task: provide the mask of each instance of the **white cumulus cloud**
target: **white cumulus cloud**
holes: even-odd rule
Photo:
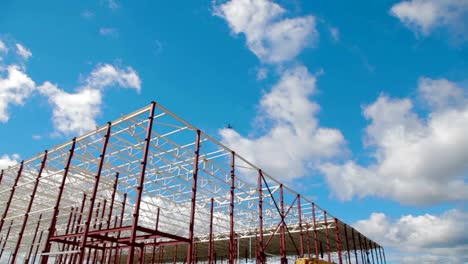
[[[102,96],[102,90],[107,87],[122,87],[135,89],[139,91],[141,87],[141,81],[135,70],[130,67],[123,69],[109,64],[105,64],[99,66],[91,72],[90,76],[85,80],[85,85],[80,87],[73,93],[69,93],[49,82],[46,82],[42,85],[38,87],[39,92],[48,97],[49,101],[53,106],[53,121],[55,128],[59,133],[67,135],[74,134],[82,134],[96,128],[96,118],[101,114]]]
[[[0,122],[4,123],[8,121],[10,116],[8,110],[8,106],[13,104],[16,105],[23,105],[26,98],[28,98],[33,91],[35,87],[34,81],[21,70],[19,66],[13,65],[9,65],[4,72],[0,71]],[[2,77],[2,73],[6,73],[6,76]]]
[[[468,1],[464,0],[411,0],[409,1],[403,1],[396,4],[390,10],[391,14],[395,16],[408,27],[417,33],[428,35],[436,28],[441,27],[447,27],[452,30],[459,33],[467,31],[466,24],[468,12]]]
[[[20,158],[21,157],[17,154],[7,155],[5,154],[0,157],[0,169],[5,169],[9,167],[18,163]]]
[[[29,59],[32,55],[32,52],[24,46],[18,43],[16,44],[17,54],[19,55],[25,60]]]
[[[227,21],[232,31],[236,34],[244,33],[249,48],[261,61],[271,63],[277,63],[292,60],[306,47],[311,46],[318,37],[316,25],[315,17],[310,15],[296,18],[283,18],[286,11],[280,5],[268,0],[233,0],[215,7],[215,15],[222,17]]]
[[[414,102],[409,98],[397,99],[382,95],[372,104],[364,108],[364,115],[370,122],[365,131],[365,145],[371,153],[371,161],[364,165],[352,160],[339,164],[328,163],[320,166],[333,192],[340,198],[345,200],[353,197],[374,196],[393,199],[406,204],[434,204],[446,201],[458,201],[468,199],[468,130],[468,106],[467,91],[456,84],[444,79],[436,80],[425,78],[420,78],[418,90],[419,96],[429,110],[427,115],[418,114],[414,109]]]
[[[392,251],[390,258],[391,262],[400,263],[466,263],[468,260],[468,231],[468,213],[453,209],[438,215],[427,214],[414,216],[412,215],[405,215],[398,219],[392,219],[383,213],[372,213],[369,219],[358,221],[352,225],[370,238],[374,239]]]
[[[338,155],[344,142],[344,138],[340,131],[319,126],[316,116],[319,106],[308,98],[316,92],[316,79],[305,67],[301,66],[285,71],[282,75],[280,81],[274,86],[270,92],[265,94],[261,99],[259,108],[260,112],[257,120],[264,122],[269,126],[267,131],[264,135],[257,137],[245,137],[232,129],[223,129],[219,131],[224,143],[234,148],[236,152],[253,162],[278,179],[289,181],[305,176],[307,171],[313,166],[313,162]]]

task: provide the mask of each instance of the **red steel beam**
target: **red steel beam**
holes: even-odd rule
[[[79,263],[83,263],[85,252],[85,246],[88,238],[88,234],[92,217],[95,202],[99,186],[102,171],[104,164],[105,157],[108,144],[110,137],[111,130],[112,124],[108,121],[106,134],[104,136],[104,141],[100,157],[100,161],[98,167],[97,173],[96,173],[94,185],[90,201],[87,218],[86,218],[84,230],[79,249]]]
[[[144,185],[144,181],[146,169],[149,150],[152,133],[152,128],[154,119],[154,115],[156,103],[152,101],[151,106],[150,114],[148,118],[148,124],[145,141],[144,152],[143,159],[141,163],[141,171],[138,183],[137,192],[133,216],[132,227],[130,234],[130,243],[133,245],[135,242],[139,216],[140,205],[143,192]],[[127,264],[132,264],[134,257],[134,246],[129,247],[129,252],[127,260]]]
[[[196,201],[198,176],[200,149],[201,130],[196,130],[196,139],[195,152],[194,163],[193,180],[192,184],[191,205],[190,217],[189,228],[189,239],[188,237],[189,243],[187,249],[187,264],[192,264],[193,260],[193,252],[194,230],[195,215],[196,205]]]
[[[51,246],[51,238],[54,236],[57,219],[59,213],[60,203],[62,196],[66,180],[73,156],[75,150],[76,142],[76,136],[72,141],[72,145],[69,151],[68,159],[64,171],[64,175],[63,175],[61,184],[59,188],[59,192],[56,200],[50,225],[48,231],[48,233],[43,251],[43,253],[49,253]],[[47,264],[49,257],[48,255],[42,255],[40,262],[42,264]]]
[[[342,264],[342,254],[341,249],[342,251],[341,245],[341,241],[339,229],[339,222],[337,218],[334,218],[335,226],[336,243],[338,256],[339,264]]]
[[[318,239],[316,225],[316,207],[315,203],[312,203],[312,210],[313,224],[314,242],[315,252],[315,256],[318,260],[319,256]]]
[[[258,258],[260,258],[256,261],[260,264],[264,264],[265,262],[264,244],[263,223],[263,195],[262,191],[263,187],[262,180],[263,177],[262,170],[259,170],[258,180],[257,185],[258,183],[258,194],[259,198],[258,203],[259,223],[259,245],[258,250],[259,250],[258,254]]]
[[[304,242],[302,224],[302,214],[301,203],[301,199],[300,194],[297,195],[298,213],[299,222],[300,236],[300,257],[302,258],[304,255]]]
[[[355,263],[358,263],[357,249],[355,237],[355,231],[353,227],[352,232],[353,247],[354,249]]]
[[[326,236],[326,240],[327,258],[328,262],[331,262],[331,256],[330,247],[329,234],[327,218],[327,211],[324,211],[324,220]]]
[[[344,224],[344,229],[346,244],[345,242],[347,252],[347,256],[346,261],[347,259],[347,264],[351,264],[350,256],[349,243],[347,228],[347,224]]]
[[[81,251],[81,250],[80,251],[79,255],[81,260],[82,257],[84,260],[84,256],[86,252],[86,248],[85,246],[87,241],[85,239],[83,244],[83,240],[80,242],[80,250],[83,245],[84,245],[83,248],[85,250]],[[97,208],[95,215],[95,219],[93,228],[95,229],[96,227],[96,222],[99,215],[100,205],[102,204],[99,202],[98,201]],[[89,262],[91,255],[91,247],[88,252],[88,255],[86,263],[90,263]],[[88,221],[84,221],[89,225],[91,223],[92,219],[93,218],[88,218]],[[83,232],[82,239],[84,238],[84,234]],[[94,254],[96,252],[95,248],[94,250]],[[82,263],[82,261],[79,261],[79,263]],[[93,240],[94,239],[90,240],[93,241]],[[85,227],[86,229],[86,224]]]
[[[42,216],[42,214],[40,214],[39,217],[36,227],[33,237],[33,239],[31,243],[30,249],[25,260],[25,263],[28,264],[33,250],[33,246],[35,243],[36,238],[40,224]]]
[[[285,224],[284,219],[285,215],[284,214],[284,189],[282,184],[280,184],[280,212],[282,220],[281,222],[280,231],[280,253],[281,261],[280,259],[281,264],[285,264],[287,263],[286,250],[285,228]]]
[[[306,222],[306,231],[307,243],[306,241],[307,245],[307,253],[309,259],[310,257],[310,240],[309,229],[310,227],[308,222]]]
[[[80,231],[80,227],[83,213],[86,201],[87,196],[84,192],[82,201],[78,218],[77,223],[75,227],[75,233],[77,233]],[[78,254],[74,253],[76,254],[72,254],[70,259],[70,263],[76,263],[76,255]],[[73,237],[73,242],[76,242],[77,237]],[[73,246],[73,250],[75,250],[77,246]]]
[[[1,257],[3,254],[6,244],[8,241],[9,236],[11,229],[12,223],[13,225],[13,220],[11,220],[9,227],[7,231],[6,236],[1,249],[0,254],[0,260],[1,258]]]
[[[25,161],[21,161],[21,162],[16,178],[15,178],[13,186],[6,204],[5,209],[3,213],[2,218],[0,222],[0,233],[2,230],[2,228],[4,224],[6,216],[7,216],[11,203],[12,200],[20,177],[22,173],[24,162]]]
[[[47,158],[48,153],[47,149],[44,154],[38,174],[36,178],[32,192],[25,215],[23,221],[18,237],[18,238],[12,257],[12,263],[15,263],[19,248],[21,244],[24,232],[25,229],[29,218],[29,214],[31,210],[37,190],[39,183]]]
[[[365,260],[363,249],[362,244],[361,235],[360,233],[358,234],[359,240],[359,248],[361,253],[362,263],[368,263]]]
[[[65,233],[68,234],[69,232],[70,227],[71,223],[74,213],[74,208],[73,206],[70,210],[70,212],[67,225],[66,228]],[[61,253],[58,257],[58,262],[61,263],[62,263],[62,260],[63,256]],[[69,245],[62,244],[61,251],[64,251],[66,245],[68,247]],[[14,261],[13,262],[14,264]]]
[[[42,230],[40,233],[38,243],[36,247],[36,248],[33,259],[32,263],[35,263],[36,257],[38,256],[39,246],[40,248],[40,243],[42,239],[44,231]]]

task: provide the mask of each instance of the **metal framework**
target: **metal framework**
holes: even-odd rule
[[[91,132],[2,171],[0,177],[0,263],[187,263],[206,262],[210,264],[218,262],[238,263],[242,261],[259,263],[272,262],[286,263],[298,257],[313,257],[337,263],[386,263],[384,251],[382,247],[315,204],[281,183],[213,138],[180,118],[154,101],[148,106],[114,121]]]

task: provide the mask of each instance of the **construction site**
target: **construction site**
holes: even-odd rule
[[[310,200],[274,178],[282,175],[273,175],[240,156],[236,152],[158,104],[153,102],[147,106],[98,128],[1,171],[0,178],[0,263],[210,263],[302,263],[337,263],[341,264],[360,263],[386,263],[384,248]]]

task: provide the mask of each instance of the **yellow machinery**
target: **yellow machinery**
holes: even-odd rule
[[[328,262],[326,261],[313,258],[300,258],[296,260],[295,264],[331,264],[334,262]]]

